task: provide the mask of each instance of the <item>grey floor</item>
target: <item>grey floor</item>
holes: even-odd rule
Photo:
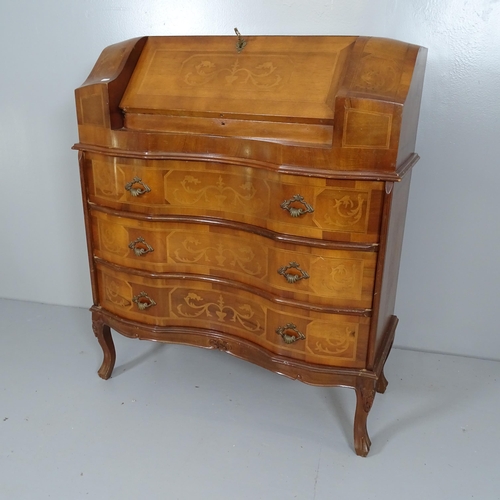
[[[141,499],[148,500],[235,499],[250,500],[391,499],[500,499],[500,461],[497,454],[500,447],[500,362],[398,350],[394,349],[385,368],[389,384],[386,394],[377,396],[368,423],[373,445],[369,458],[356,457],[352,449],[352,422],[355,400],[353,390],[338,388],[317,388],[286,379],[221,352],[131,340],[115,335],[118,362],[111,380],[103,381],[96,374],[102,354],[90,328],[90,314],[83,309],[0,300],[0,499],[16,500],[61,499]]]

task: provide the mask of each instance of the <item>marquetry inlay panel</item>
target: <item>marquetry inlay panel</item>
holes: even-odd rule
[[[264,180],[240,173],[231,175],[223,172],[209,172],[191,173],[188,165],[186,170],[176,170],[166,173],[164,177],[165,200],[172,205],[218,211],[224,211],[241,214],[245,213],[256,214],[261,217],[267,215],[267,207],[270,201],[270,194],[268,185]]]
[[[336,314],[328,314],[278,305],[257,295],[239,290],[237,294],[230,287],[223,290],[209,283],[185,280],[151,279],[119,272],[98,264],[98,273],[103,307],[122,317],[152,325],[165,326],[183,326],[216,330],[250,340],[272,352],[315,363],[329,365],[359,365],[365,353],[369,322],[369,318]],[[277,333],[275,329],[292,322],[305,335],[304,339],[287,345]],[[142,294],[154,301],[154,305],[141,311],[133,299]]]
[[[235,232],[227,232],[230,234],[222,234],[218,232],[203,231],[195,232],[191,226],[190,230],[172,230],[167,237],[167,261],[179,264],[189,264],[193,270],[199,266],[208,267],[213,271],[217,269],[232,271],[236,276],[244,275],[261,279],[266,278],[268,273],[268,248],[262,246],[263,238],[257,237],[249,237],[248,233],[233,234]]]
[[[159,214],[175,214],[181,212],[187,215],[211,216],[255,225],[278,232],[321,239],[358,242],[378,242],[384,183],[380,182],[310,179],[299,176],[283,175],[262,169],[193,161],[180,161],[152,160],[146,169],[138,160],[123,158],[113,159],[97,155],[93,156],[89,173],[90,199],[95,203],[119,209],[146,213],[152,210]],[[314,210],[296,218],[281,206],[284,201],[294,199],[299,194]],[[135,179],[140,179],[150,190],[137,197],[124,187]],[[291,209],[304,207],[294,200],[290,205]]]
[[[113,278],[103,274],[103,285],[105,301],[112,307],[116,307],[126,309],[130,309],[132,305],[132,288],[128,283],[120,279]]]
[[[350,89],[361,92],[372,92],[389,97],[396,97],[399,88],[402,72],[402,64],[398,61],[392,60],[371,55],[366,55],[360,61],[354,78],[350,86]]]
[[[391,134],[392,130],[392,114],[385,113],[350,109],[346,111],[344,120],[344,133],[342,141],[343,147],[349,148],[388,149],[390,145]],[[363,130],[364,134],[360,134],[360,130]]]
[[[202,290],[182,287],[172,290],[171,299],[173,305],[173,314],[180,318],[190,319],[194,321],[202,320],[212,324],[216,320],[219,324],[230,325],[234,328],[261,335],[265,332],[265,311],[255,299],[235,297],[229,293],[216,291]]]
[[[280,243],[269,238],[244,231],[238,231],[199,224],[162,224],[112,216],[98,211],[93,211],[93,225],[95,237],[95,253],[97,257],[119,265],[157,273],[190,272],[213,277],[217,276],[250,285],[278,296],[285,292],[292,299],[328,306],[371,308],[377,252],[329,249]],[[308,278],[290,282],[277,270],[295,261],[299,268],[306,272]],[[139,238],[152,248],[152,252],[136,255],[129,244]],[[285,273],[293,276],[301,273],[292,268]]]
[[[365,36],[257,36],[235,30],[235,36],[146,36],[107,46],[76,95],[79,141],[73,148],[78,149],[92,288],[92,329],[105,355],[98,373],[104,379],[111,377],[116,357],[112,331],[128,337],[221,350],[272,371],[314,385],[351,387],[355,390],[354,447],[358,455],[367,456],[370,445],[366,422],[376,392],[384,392],[388,384],[383,372],[399,319],[394,315],[398,273],[411,172],[419,157],[414,150],[427,49],[395,40]]]
[[[102,247],[103,251],[113,254],[119,257],[126,257],[129,253],[130,248],[129,247],[130,239],[128,231],[122,226],[115,224],[111,224],[101,220],[98,224],[98,247]]]
[[[267,115],[293,115],[317,120],[332,117],[332,110],[326,103],[330,93],[336,89],[343,68],[339,61],[343,61],[342,55],[353,42],[354,38],[316,37],[302,38],[287,55],[277,50],[259,50],[263,43],[255,37],[241,54],[234,50],[235,43],[233,37],[212,38],[211,42],[217,44],[207,52],[203,43],[196,44],[194,40],[192,47],[178,46],[175,38],[169,37],[150,41],[146,46],[138,63],[138,67],[121,102],[121,106],[128,110],[140,110],[144,113],[158,108],[169,109],[181,106],[186,110],[198,111],[201,97],[210,111]],[[276,37],[272,37],[274,43],[280,43]]]
[[[180,86],[204,88],[217,91],[221,86],[230,91],[259,91],[268,92],[274,90],[278,87],[288,85],[293,68],[293,62],[289,57],[273,55],[265,56],[251,56],[242,61],[233,54],[220,55],[216,57],[199,54],[190,56],[182,62],[178,79]]]

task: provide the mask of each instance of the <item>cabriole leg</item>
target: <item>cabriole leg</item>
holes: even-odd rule
[[[98,375],[105,380],[110,378],[115,364],[116,354],[114,344],[109,326],[105,324],[101,316],[97,313],[93,313],[92,318],[92,327],[95,335],[103,351],[104,357],[102,364],[98,371]]]
[[[360,456],[366,457],[370,449],[371,443],[367,430],[367,418],[375,397],[375,388],[376,380],[360,377],[357,382],[355,389],[356,393],[356,409],[354,423],[354,445],[356,454]]]
[[[388,383],[384,373],[384,370],[382,370],[376,384],[376,391],[379,393],[385,393]]]

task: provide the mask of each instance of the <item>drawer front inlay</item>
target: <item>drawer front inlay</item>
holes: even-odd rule
[[[145,214],[199,216],[210,217],[251,224],[280,233],[334,241],[364,243],[376,243],[379,239],[380,222],[384,183],[380,182],[333,180],[280,174],[262,169],[198,161],[156,160],[138,160],[131,158],[115,158],[88,152],[87,171],[90,201],[96,204],[120,210]]]
[[[330,314],[302,310],[286,306],[278,306],[257,295],[239,290],[237,294],[229,287],[221,288],[216,284],[178,279],[152,279],[120,272],[98,264],[98,284],[101,306],[112,313],[129,320],[150,325],[187,327],[218,331],[251,341],[277,354],[313,363],[334,366],[362,366],[365,359],[370,319],[365,317]],[[280,326],[293,324],[303,336],[299,341],[287,343],[279,333]],[[134,302],[134,297],[145,297],[152,306],[140,310]]]
[[[267,207],[269,203],[269,189],[266,183],[259,179],[249,179],[243,174],[235,175],[219,173],[205,172],[199,175],[187,174],[185,170],[167,172],[164,178],[164,189],[166,201],[176,206],[194,207],[212,210],[230,211],[238,214],[248,212],[263,216],[267,215]]]
[[[267,251],[262,249],[254,239],[248,238],[238,240],[238,235],[216,234],[208,232],[196,233],[190,227],[186,230],[172,231],[167,235],[167,259],[178,264],[209,265],[216,268],[233,270],[237,274],[242,274],[254,277],[265,278],[267,274]]]
[[[224,278],[249,285],[278,296],[283,295],[291,299],[325,306],[366,309],[371,308],[377,252],[349,250],[337,250],[281,243],[253,233],[198,224],[150,222],[114,216],[93,210],[92,217],[95,256],[123,267],[134,268],[153,273],[195,273],[207,276]],[[131,242],[142,240],[155,250],[137,254]]]

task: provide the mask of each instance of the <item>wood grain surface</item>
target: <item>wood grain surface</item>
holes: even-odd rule
[[[222,350],[286,376],[315,385],[347,386],[355,390],[354,450],[365,457],[371,448],[366,421],[376,395],[388,388],[383,368],[392,346],[398,318],[393,314],[411,172],[419,158],[414,150],[426,56],[425,48],[389,39],[349,36],[247,36],[243,42],[236,37],[142,37],[106,47],[84,84],[75,92],[79,137],[79,161],[93,298],[92,327],[105,356],[98,374],[105,379],[111,377],[116,357],[111,329],[129,337]]]

